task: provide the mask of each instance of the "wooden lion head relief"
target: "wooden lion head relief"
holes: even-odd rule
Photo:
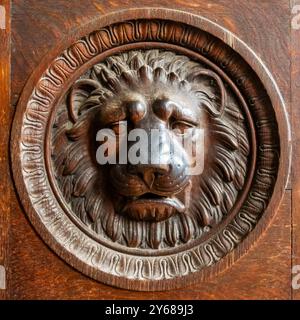
[[[245,181],[249,151],[249,142],[243,114],[239,110],[236,100],[219,75],[208,67],[185,56],[169,51],[151,49],[125,52],[108,58],[92,67],[75,82],[61,103],[53,128],[52,149],[52,158],[59,187],[67,204],[84,224],[98,234],[124,246],[146,249],[154,249],[174,247],[202,237],[208,231],[220,223],[232,208]],[[200,171],[192,172],[191,168],[195,165],[195,159],[202,162]],[[109,161],[100,163],[97,158],[101,151]],[[100,131],[108,133],[105,139],[99,139]],[[181,141],[190,141],[190,151]],[[134,155],[134,161],[129,159],[129,154]],[[136,137],[139,132],[143,132],[140,137]]]
[[[290,144],[288,123],[282,98],[270,73],[249,47],[228,31],[205,19],[181,12],[148,8],[113,14],[106,21],[101,15],[85,35],[80,35],[76,41],[68,38],[65,49],[58,54],[54,50],[28,81],[17,108],[12,133],[12,159],[14,176],[20,197],[30,221],[47,244],[64,260],[83,273],[102,282],[123,288],[148,291],[172,289],[207,279],[225,269],[246,252],[264,230],[274,215],[282,197],[288,176]]]

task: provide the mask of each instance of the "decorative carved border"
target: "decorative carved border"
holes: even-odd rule
[[[141,290],[164,290],[202,280],[216,273],[245,252],[260,234],[276,211],[287,180],[290,148],[290,139],[284,104],[276,86],[268,71],[251,50],[232,34],[213,23],[200,17],[176,11],[160,9],[137,9],[106,16],[84,28],[84,36],[74,33],[81,40],[75,41],[71,39],[71,44],[60,54],[50,54],[46,61],[29,80],[23,93],[18,108],[13,127],[12,146],[13,168],[17,187],[31,221],[42,237],[56,253],[73,266],[89,276],[106,283],[120,287]],[[181,46],[204,56],[224,71],[236,85],[247,102],[249,110],[255,122],[255,129],[257,137],[257,160],[251,189],[239,213],[226,225],[221,225],[209,239],[175,254],[159,256],[141,256],[120,252],[107,247],[92,239],[73,223],[63,210],[49,183],[44,154],[47,142],[46,130],[56,104],[82,70],[86,70],[102,53],[130,43],[156,42]]]
[[[219,229],[226,225],[231,221],[233,216],[239,211],[248,194],[251,185],[255,170],[256,158],[257,155],[256,134],[253,121],[246,102],[237,85],[228,77],[224,71],[204,57],[191,50],[168,43],[150,42],[137,42],[123,45],[111,48],[95,56],[84,65],[84,73],[87,67],[105,59],[105,58],[114,54],[141,47],[144,48],[168,49],[180,54],[183,54],[212,68],[226,83],[231,89],[241,105],[243,113],[245,113],[246,121],[249,127],[249,135],[251,154],[249,164],[249,168],[244,187],[240,193],[236,202],[228,215],[220,224]],[[72,221],[85,233],[89,235],[93,239],[112,249],[116,249],[116,244],[111,245],[111,242],[107,242],[103,239],[99,239],[99,236],[87,228],[78,217],[77,218],[65,202],[62,194],[55,178],[52,166],[51,151],[51,131],[59,102],[56,105],[51,108],[51,114],[47,126],[45,142],[45,157],[47,174],[54,193],[56,197],[63,209],[69,216]],[[215,230],[213,228],[213,232],[209,231],[202,235],[200,239],[192,241],[187,244],[180,245],[179,247],[168,249],[161,249],[150,253],[134,248],[119,246],[118,251],[139,256],[161,256],[169,254],[174,254],[180,251],[184,251],[209,239]],[[75,72],[77,78],[81,76],[81,72]],[[68,89],[64,88],[64,92]]]

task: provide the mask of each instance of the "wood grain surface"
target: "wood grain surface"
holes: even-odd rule
[[[12,188],[12,183],[9,177],[9,157],[8,153],[9,131],[10,123],[12,115],[12,111],[10,105],[10,1],[6,0],[0,2],[0,84],[0,135],[0,173],[1,171],[0,180],[0,262],[2,273],[1,277],[3,277],[0,289],[0,299],[6,297],[7,291],[2,289],[5,285],[5,271],[8,267],[8,240],[9,226],[10,192]]]
[[[293,142],[292,173],[292,237],[292,267],[300,265],[300,192],[300,132],[299,128],[300,110],[299,108],[300,94],[300,29],[291,28],[291,42],[292,46],[291,51],[291,97],[292,115],[291,113],[292,121]],[[292,290],[293,299],[300,300],[300,289],[296,290]],[[291,2],[291,9],[295,6],[300,6],[300,0],[295,0]]]
[[[145,293],[116,289],[91,280],[73,269],[61,260],[46,246],[35,232],[25,216],[15,193],[11,194],[10,203],[11,215],[10,224],[10,242],[8,296],[13,299],[170,299],[286,299],[292,298],[291,279],[291,200],[294,195],[293,185],[289,183],[282,204],[270,226],[254,247],[250,248],[248,253],[221,275],[207,282],[197,284],[180,290],[163,292]],[[281,0],[271,1],[252,0],[250,6],[249,1],[199,1],[163,0],[158,3],[149,0],[137,1],[114,1],[75,1],[63,1],[13,0],[12,5],[12,99],[14,108],[28,78],[40,63],[46,54],[74,29],[101,15],[121,9],[156,6],[173,8],[201,15],[227,28],[250,46],[265,63],[276,80],[288,108],[290,111],[290,61],[289,54],[290,38],[290,2]],[[10,179],[4,183],[6,192],[13,183]],[[12,120],[9,111],[6,115],[8,122]],[[294,240],[296,241],[295,231],[297,226],[295,222],[294,227]],[[299,120],[299,114],[294,116]],[[8,172],[7,168],[3,171]]]

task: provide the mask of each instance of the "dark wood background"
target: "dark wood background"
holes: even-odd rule
[[[57,45],[66,34],[94,18],[120,9],[150,6],[178,9],[201,15],[227,28],[250,46],[265,63],[276,80],[295,124],[300,122],[300,112],[296,109],[300,96],[300,63],[300,45],[298,41],[300,30],[290,32],[291,6],[297,2],[286,0],[218,0],[214,1],[194,0],[161,0],[156,2],[148,0],[119,1],[113,0],[55,0],[51,1],[31,0],[13,0],[11,9],[12,55],[11,107],[8,103],[9,95],[8,65],[9,52],[1,49],[7,47],[3,30],[1,30],[0,49],[1,68],[6,67],[6,87],[1,86],[0,97],[0,137],[1,157],[0,166],[1,172],[0,203],[1,212],[0,219],[0,263],[5,265],[8,273],[8,288],[0,297],[15,299],[181,299],[281,299],[300,298],[300,290],[291,290],[291,264],[300,264],[300,230],[299,205],[300,169],[300,160],[298,160],[300,131],[293,133],[294,152],[292,177],[285,194],[283,201],[270,226],[256,244],[238,262],[214,279],[175,291],[147,293],[122,290],[101,284],[86,277],[70,267],[54,254],[42,241],[32,228],[20,205],[9,174],[8,159],[8,134],[14,110],[27,79],[40,63],[47,52]],[[291,45],[290,34],[294,40]],[[289,56],[292,51],[292,62]],[[293,82],[291,88],[291,73]]]
[[[10,211],[10,204],[11,192],[14,187],[10,178],[8,146],[10,124],[13,112],[10,103],[10,8],[9,1],[5,0],[0,2],[2,9],[0,36],[0,263],[7,271],[9,258],[8,249],[8,239]],[[0,300],[6,298],[8,294],[7,290],[0,290]]]
[[[292,131],[293,152],[291,170],[291,186],[292,206],[291,210],[292,224],[292,266],[300,265],[300,132],[299,128],[300,112],[299,106],[300,98],[300,30],[291,29],[291,82],[291,109],[290,114]],[[292,291],[292,297],[295,299],[300,300],[300,289]],[[291,6],[300,6],[300,0],[291,0]]]

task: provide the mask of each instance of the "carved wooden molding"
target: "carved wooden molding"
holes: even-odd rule
[[[164,290],[202,281],[224,269],[248,249],[265,228],[277,209],[287,180],[290,148],[290,139],[284,104],[273,79],[262,63],[248,47],[228,31],[203,18],[176,11],[160,9],[137,9],[106,16],[77,32],[68,47],[55,49],[27,83],[18,106],[12,133],[12,152],[14,176],[21,200],[32,223],[42,237],[57,254],[74,267],[93,278],[111,285],[138,290]],[[171,169],[163,171],[141,168],[116,165],[102,166],[95,162],[96,146],[95,138],[98,128],[109,127],[117,121],[128,119],[136,126],[149,130],[162,122],[166,132],[175,113],[177,118],[171,122],[191,126],[187,116],[193,117],[193,126],[204,126],[207,132],[204,172],[197,176],[188,176],[176,161]],[[154,118],[145,113],[146,104],[155,113]],[[138,197],[155,193],[155,202],[152,196],[141,201]],[[125,106],[127,116],[120,116]],[[175,163],[180,169],[174,171]]]

